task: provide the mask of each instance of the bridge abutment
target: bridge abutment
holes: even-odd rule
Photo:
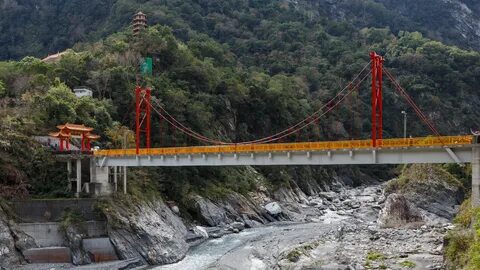
[[[475,207],[480,207],[480,143],[479,145],[480,140],[479,136],[475,136],[474,139],[474,144],[472,150],[472,202],[472,206]]]

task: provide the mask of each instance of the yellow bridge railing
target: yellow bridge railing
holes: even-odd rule
[[[180,155],[197,154],[220,153],[244,153],[267,152],[307,151],[321,151],[347,149],[365,149],[372,148],[371,140],[349,140],[347,141],[335,141],[313,142],[258,144],[219,145],[211,146],[176,147],[160,148],[140,149],[139,155]],[[472,136],[443,136],[441,137],[429,137],[390,139],[377,140],[378,148],[393,148],[416,147],[451,146],[468,145],[472,143]],[[110,150],[99,150],[94,152],[95,156],[136,156],[136,149],[112,149]]]

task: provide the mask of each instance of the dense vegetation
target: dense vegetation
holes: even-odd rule
[[[458,214],[454,221],[456,228],[449,232],[446,238],[446,244],[445,253],[447,269],[465,269],[472,270],[480,268],[480,208],[473,208],[471,200],[467,198],[461,206]]]
[[[300,25],[314,25],[321,22],[329,33],[342,35],[353,28],[359,29],[366,27],[389,27],[395,34],[402,30],[421,32],[429,37],[466,48],[480,49],[477,30],[472,22],[459,26],[458,22],[472,17],[478,21],[480,6],[475,0],[444,1],[430,0],[417,1],[413,0],[357,0],[323,1],[302,0],[298,1],[282,0],[250,1],[238,0],[176,0],[172,1],[158,0],[135,1],[131,0],[97,0],[85,1],[7,0],[0,2],[0,59],[18,59],[27,55],[42,57],[65,49],[80,41],[94,41],[118,31],[130,22],[132,14],[138,10],[147,10],[151,24],[158,23],[172,27],[175,35],[183,41],[187,39],[191,29],[206,34],[221,43],[225,43],[244,56],[246,51],[262,54],[272,47],[277,51],[278,42],[272,44],[267,41],[270,35],[274,35],[279,26],[284,30],[292,28],[283,38],[289,39],[295,35],[295,28]],[[462,10],[460,3],[474,12],[469,13]],[[293,49],[299,45],[294,43],[288,46]],[[255,59],[260,63],[264,59]]]

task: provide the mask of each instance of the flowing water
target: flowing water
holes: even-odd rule
[[[220,258],[236,249],[248,246],[248,243],[253,242],[266,236],[282,229],[282,227],[286,229],[294,227],[298,225],[288,225],[284,226],[270,226],[245,230],[237,234],[233,234],[227,235],[221,238],[209,240],[191,249],[183,260],[177,263],[152,268],[157,270],[170,269],[207,269],[216,263]]]
[[[402,269],[401,262],[407,260],[414,262],[417,266],[413,269],[441,269],[442,263],[442,242],[446,231],[443,225],[439,226],[422,226],[423,228],[411,229],[407,228],[391,229],[379,228],[376,219],[384,200],[381,185],[345,190],[340,194],[333,194],[328,207],[318,216],[311,219],[316,222],[304,223],[280,223],[259,228],[245,230],[237,234],[230,234],[218,239],[211,239],[191,249],[182,261],[168,265],[153,267],[157,270],[170,269],[194,270],[213,269],[263,270],[270,269],[365,269],[365,264],[369,263],[374,267],[381,268],[386,266],[390,269]],[[368,254],[373,251],[381,253],[385,258],[377,262],[367,260]]]

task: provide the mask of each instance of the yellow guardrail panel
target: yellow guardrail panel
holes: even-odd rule
[[[365,149],[372,148],[371,140],[352,140],[348,141],[334,141],[312,142],[286,143],[260,144],[217,145],[211,146],[177,147],[143,149],[139,149],[139,155],[176,155],[197,154],[220,153],[265,152],[294,151],[313,151],[326,150],[349,149]],[[391,139],[383,139],[377,141],[379,148],[421,147],[466,145],[471,144],[473,140],[473,136],[449,136],[435,137],[432,136],[428,137]],[[108,150],[98,150],[94,152],[94,156],[132,156],[136,155],[136,149],[110,149]]]

